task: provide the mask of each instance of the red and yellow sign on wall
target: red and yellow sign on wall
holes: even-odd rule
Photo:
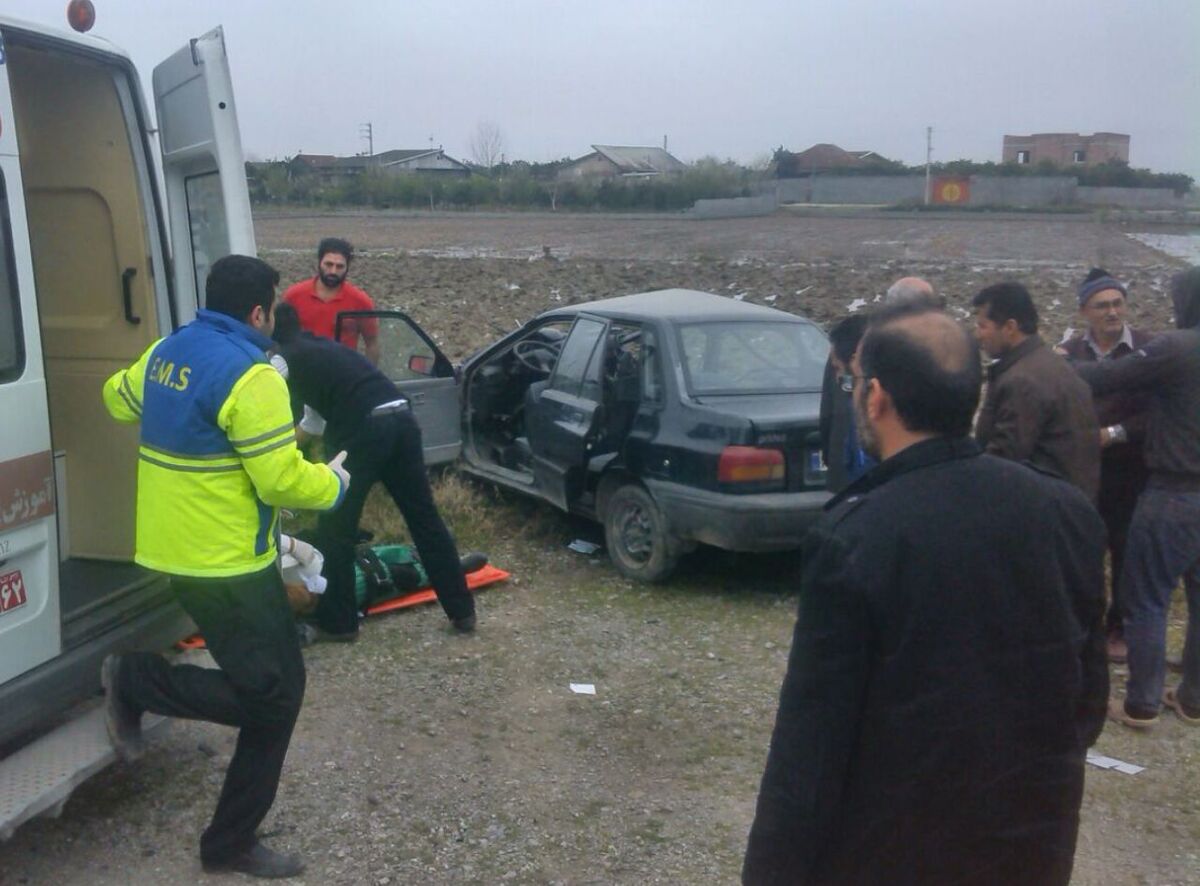
[[[934,204],[964,205],[969,202],[970,192],[970,181],[968,177],[942,176],[933,179],[931,189],[931,199]]]

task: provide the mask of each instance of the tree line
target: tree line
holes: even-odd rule
[[[697,200],[749,196],[766,180],[796,175],[781,147],[769,165],[753,168],[713,158],[701,159],[680,173],[633,178],[605,178],[559,179],[559,172],[571,159],[543,163],[501,162],[488,167],[471,164],[469,176],[434,173],[393,174],[368,167],[365,171],[330,178],[287,161],[251,162],[245,164],[252,202],[263,205],[356,206],[409,209],[528,209],[533,210],[672,211],[690,208]],[[1156,173],[1115,159],[1093,166],[1062,167],[1048,162],[1029,165],[959,160],[932,164],[933,174],[1005,176],[1071,175],[1085,186],[1148,187],[1171,188],[1178,196],[1193,187],[1193,177],[1180,173]],[[924,175],[925,168],[879,158],[861,165],[817,174],[842,175]]]
[[[540,163],[515,162],[494,164],[490,169],[474,165],[469,176],[434,173],[391,173],[369,168],[357,174],[328,178],[284,161],[246,164],[252,202],[259,204],[342,205],[394,208],[458,209],[489,208],[657,211],[681,210],[692,206],[698,200],[751,195],[754,183],[764,178],[764,172],[709,158],[696,162],[680,173],[639,178],[558,179],[558,172],[569,160]]]

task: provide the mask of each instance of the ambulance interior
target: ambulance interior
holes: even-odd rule
[[[51,433],[59,495],[61,646],[68,649],[151,604],[165,590],[161,579],[133,564],[137,444],[137,425],[120,425],[109,417],[101,399],[102,384],[112,373],[134,361],[171,323],[164,322],[165,296],[158,296],[151,256],[163,255],[150,185],[152,170],[138,132],[130,72],[81,52],[40,44],[31,37],[28,42],[11,39],[5,47],[19,149],[45,369]]]

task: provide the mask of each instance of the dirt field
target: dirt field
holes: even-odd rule
[[[480,595],[480,629],[474,637],[452,636],[435,606],[369,621],[358,645],[309,650],[309,688],[275,808],[263,828],[271,843],[306,856],[309,884],[622,883],[706,884],[736,882],[790,642],[798,564],[794,556],[750,557],[700,550],[667,587],[634,586],[619,577],[603,558],[565,550],[573,537],[599,539],[599,530],[450,474],[440,483],[439,498],[463,549],[481,548],[515,578]],[[858,298],[869,302],[899,275],[925,274],[960,308],[986,283],[1011,275],[1028,283],[1042,306],[1048,338],[1072,323],[1074,284],[1097,261],[1131,282],[1134,322],[1152,328],[1168,324],[1165,279],[1178,263],[1127,238],[1123,229],[1071,218],[776,218],[721,222],[593,217],[344,215],[258,219],[263,254],[291,280],[312,272],[314,242],[326,233],[347,236],[362,250],[351,276],[381,303],[411,312],[456,360],[550,305],[669,286],[708,289],[831,321]],[[176,723],[141,763],[104,772],[77,791],[60,820],[30,822],[0,849],[0,883],[103,884],[192,882],[201,876],[195,849],[233,746],[231,732],[207,725]],[[1074,882],[1081,884],[1186,884],[1200,880],[1200,733],[1166,716],[1150,736],[1109,725],[1096,750],[1148,768],[1135,776],[1090,768]],[[384,537],[403,537],[403,527],[377,498],[363,520]],[[596,696],[572,694],[571,682],[595,683]]]
[[[397,213],[263,217],[255,221],[262,252],[290,280],[313,273],[315,243],[333,230],[349,238],[362,253],[352,275],[380,304],[405,310],[441,342],[448,355],[457,360],[549,306],[660,288],[695,288],[773,305],[824,323],[843,315],[855,299],[874,300],[895,279],[910,273],[926,276],[962,311],[981,286],[1010,276],[1028,284],[1043,308],[1045,335],[1059,337],[1074,320],[1074,288],[1092,264],[1102,264],[1131,283],[1133,321],[1148,326],[1164,325],[1170,313],[1163,289],[1175,262],[1127,237],[1124,229],[1075,216],[994,219],[971,215],[947,219],[884,214],[861,218],[780,215],[769,218],[697,222],[679,218],[612,219],[603,216],[497,215],[439,215],[431,217]]]

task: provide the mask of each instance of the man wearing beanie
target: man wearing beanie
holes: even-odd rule
[[[1200,267],[1193,267],[1173,277],[1170,290],[1177,330],[1163,333],[1125,359],[1075,364],[1078,372],[1097,395],[1133,390],[1148,402],[1144,454],[1149,476],[1130,524],[1121,581],[1129,671],[1124,701],[1112,700],[1109,717],[1131,728],[1146,729],[1156,723],[1164,703],[1189,725],[1200,725]],[[1181,577],[1184,582],[1188,612],[1183,659],[1183,676],[1179,686],[1164,690],[1166,629],[1171,597]]]
[[[1125,663],[1127,652],[1124,636],[1120,580],[1128,530],[1138,497],[1145,485],[1146,473],[1142,452],[1142,440],[1145,430],[1145,398],[1125,390],[1095,397],[1094,403],[1100,427],[1101,469],[1098,509],[1106,524],[1111,565],[1109,605],[1106,620],[1109,659],[1116,663]],[[1085,325],[1083,334],[1062,345],[1062,349],[1072,364],[1122,359],[1147,344],[1153,336],[1130,327],[1125,321],[1127,288],[1103,268],[1093,268],[1078,289],[1079,314]]]

